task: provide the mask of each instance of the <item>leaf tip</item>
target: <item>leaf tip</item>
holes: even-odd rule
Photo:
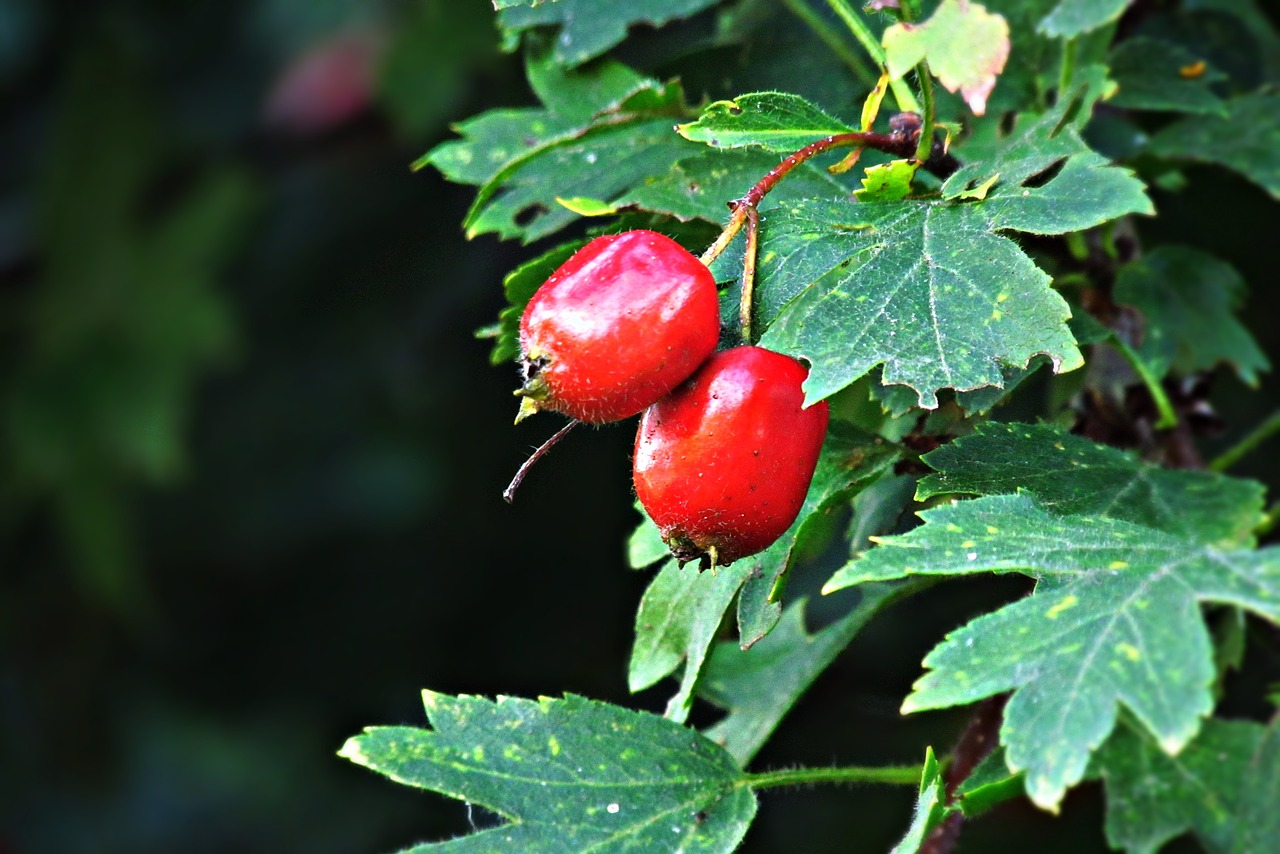
[[[337,756],[362,766],[369,767],[369,762],[362,749],[363,736],[353,736],[348,739],[337,752]]]
[[[423,689],[422,694],[422,701],[425,710],[429,717],[439,706],[439,700],[442,695],[428,689]]]

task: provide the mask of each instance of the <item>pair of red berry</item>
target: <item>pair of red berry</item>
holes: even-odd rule
[[[593,239],[554,273],[532,298],[521,317],[520,334],[525,376],[522,415],[546,408],[589,423],[607,423],[643,413],[635,444],[632,475],[638,497],[677,559],[721,566],[767,548],[794,522],[809,488],[829,418],[825,401],[805,408],[802,387],[808,369],[790,357],[750,345],[714,352],[719,338],[719,302],[714,279],[704,264],[673,240],[652,231],[638,230]]]

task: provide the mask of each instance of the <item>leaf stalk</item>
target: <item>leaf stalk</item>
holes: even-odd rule
[[[744,784],[756,790],[789,786],[798,786],[822,783],[872,783],[892,785],[919,785],[922,770],[920,765],[908,766],[888,766],[876,767],[854,766],[823,768],[801,768],[746,774],[743,779]]]
[[[1110,340],[1112,344],[1141,380],[1151,396],[1159,415],[1154,427],[1159,430],[1171,429],[1177,425],[1178,417],[1167,394],[1159,380],[1151,371],[1148,365],[1120,336],[1113,334]]]
[[[1276,411],[1237,443],[1217,457],[1208,464],[1208,469],[1217,472],[1222,472],[1229,469],[1275,434],[1280,431],[1280,411]]]
[[[828,4],[850,30],[881,71],[886,70],[886,55],[878,40],[855,10],[844,0],[827,0]],[[921,107],[904,80],[890,80],[890,86],[899,109],[903,111],[921,113]]]

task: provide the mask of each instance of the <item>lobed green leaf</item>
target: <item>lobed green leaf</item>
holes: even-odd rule
[[[1219,116],[1196,116],[1181,120],[1162,129],[1148,143],[1145,150],[1156,157],[1213,164],[1229,168],[1260,186],[1275,198],[1280,199],[1280,94],[1266,92],[1232,99],[1226,102],[1226,114]]]
[[[569,67],[575,67],[601,55],[625,40],[630,27],[641,23],[657,27],[678,19],[685,18],[717,4],[721,0],[648,0],[640,4],[632,0],[560,0],[522,3],[504,0],[503,4],[495,7],[499,10],[498,23],[505,35],[508,45],[513,46],[526,31],[542,27],[555,27],[554,56],[557,63]]]
[[[1095,755],[1089,775],[1103,778],[1107,803],[1105,826],[1107,838],[1111,845],[1136,854],[1153,854],[1170,840],[1190,830],[1212,851],[1230,851],[1232,838],[1249,832],[1244,824],[1237,824],[1237,813],[1252,760],[1262,740],[1264,728],[1256,723],[1212,719],[1185,749],[1171,756],[1138,727],[1124,722]],[[1263,852],[1275,841],[1274,836],[1262,847],[1244,850]],[[1271,802],[1267,812],[1274,815],[1276,801]]]
[[[1049,514],[1027,494],[985,497],[923,512],[924,525],[905,535],[882,539],[879,546],[840,570],[827,585],[827,591],[858,583],[920,574],[959,575],[986,572],[1021,572],[1038,580],[1035,593],[952,632],[924,661],[928,670],[902,707],[910,711],[958,705],[1012,690],[1001,733],[1011,770],[1025,771],[1028,794],[1037,804],[1052,809],[1084,773],[1089,753],[1104,741],[1115,725],[1118,703],[1128,707],[1171,755],[1191,741],[1212,706],[1213,650],[1198,606],[1209,601],[1242,608],[1280,623],[1280,549],[1224,550],[1152,528],[1106,517]]]
[[[1201,64],[1199,72],[1194,73],[1200,58],[1185,48],[1172,42],[1145,37],[1137,37],[1120,42],[1112,51],[1108,60],[1112,77],[1118,85],[1118,90],[1108,103],[1113,106],[1126,109],[1157,110],[1223,115],[1226,111],[1223,102],[1214,92],[1210,85],[1223,79],[1224,75]]]
[[[1168,469],[1144,462],[1130,452],[1099,444],[1046,425],[987,423],[979,425],[975,434],[955,440],[922,457],[936,472],[921,479],[916,495],[920,501],[946,494],[995,495],[1023,492],[1032,496],[1041,507],[1055,514],[1115,518],[1226,547],[1251,546],[1254,530],[1262,520],[1264,488],[1256,482],[1206,472]]]
[[[669,560],[654,578],[643,597],[636,616],[635,636],[628,677],[629,689],[634,692],[653,685],[684,662],[684,671],[678,691],[669,701],[666,712],[668,718],[683,723],[688,716],[694,689],[707,654],[725,614],[749,574],[749,565],[742,561],[714,573],[700,571],[694,566],[682,569],[675,560]]]
[[[1145,362],[1161,377],[1171,370],[1182,376],[1212,369],[1223,362],[1231,365],[1244,382],[1256,387],[1259,372],[1269,370],[1269,361],[1253,337],[1237,317],[1247,290],[1243,279],[1231,266],[1197,249],[1165,245],[1120,268],[1114,291],[1116,302],[1137,307],[1146,319],[1141,342],[1136,350]]]
[[[423,695],[432,730],[401,726],[369,728],[343,745],[340,755],[403,784],[424,788],[482,806],[499,814],[507,823],[453,841],[418,846],[415,851],[515,851],[551,854],[567,851],[662,851],[731,852],[742,838],[755,814],[756,800],[736,763],[722,748],[695,732],[661,717],[568,695],[562,699],[452,697],[427,691]]]

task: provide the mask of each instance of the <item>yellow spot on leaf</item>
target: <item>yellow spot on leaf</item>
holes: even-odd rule
[[[1125,569],[1129,568],[1130,564],[1128,562],[1120,560],[1116,560],[1109,564],[1109,568],[1115,570]]]
[[[1141,660],[1141,651],[1129,643],[1121,643],[1116,646],[1116,650],[1127,658],[1130,662],[1137,662]]]
[[[1185,79],[1195,79],[1203,76],[1207,69],[1206,61],[1200,60],[1184,66],[1179,69],[1179,75]]]
[[[550,751],[553,756],[558,756],[561,751],[561,747],[557,739],[552,735],[549,739],[548,744]]]
[[[1046,616],[1050,619],[1055,619],[1062,613],[1077,605],[1079,601],[1077,597],[1073,595],[1068,595],[1053,606],[1046,612]]]

